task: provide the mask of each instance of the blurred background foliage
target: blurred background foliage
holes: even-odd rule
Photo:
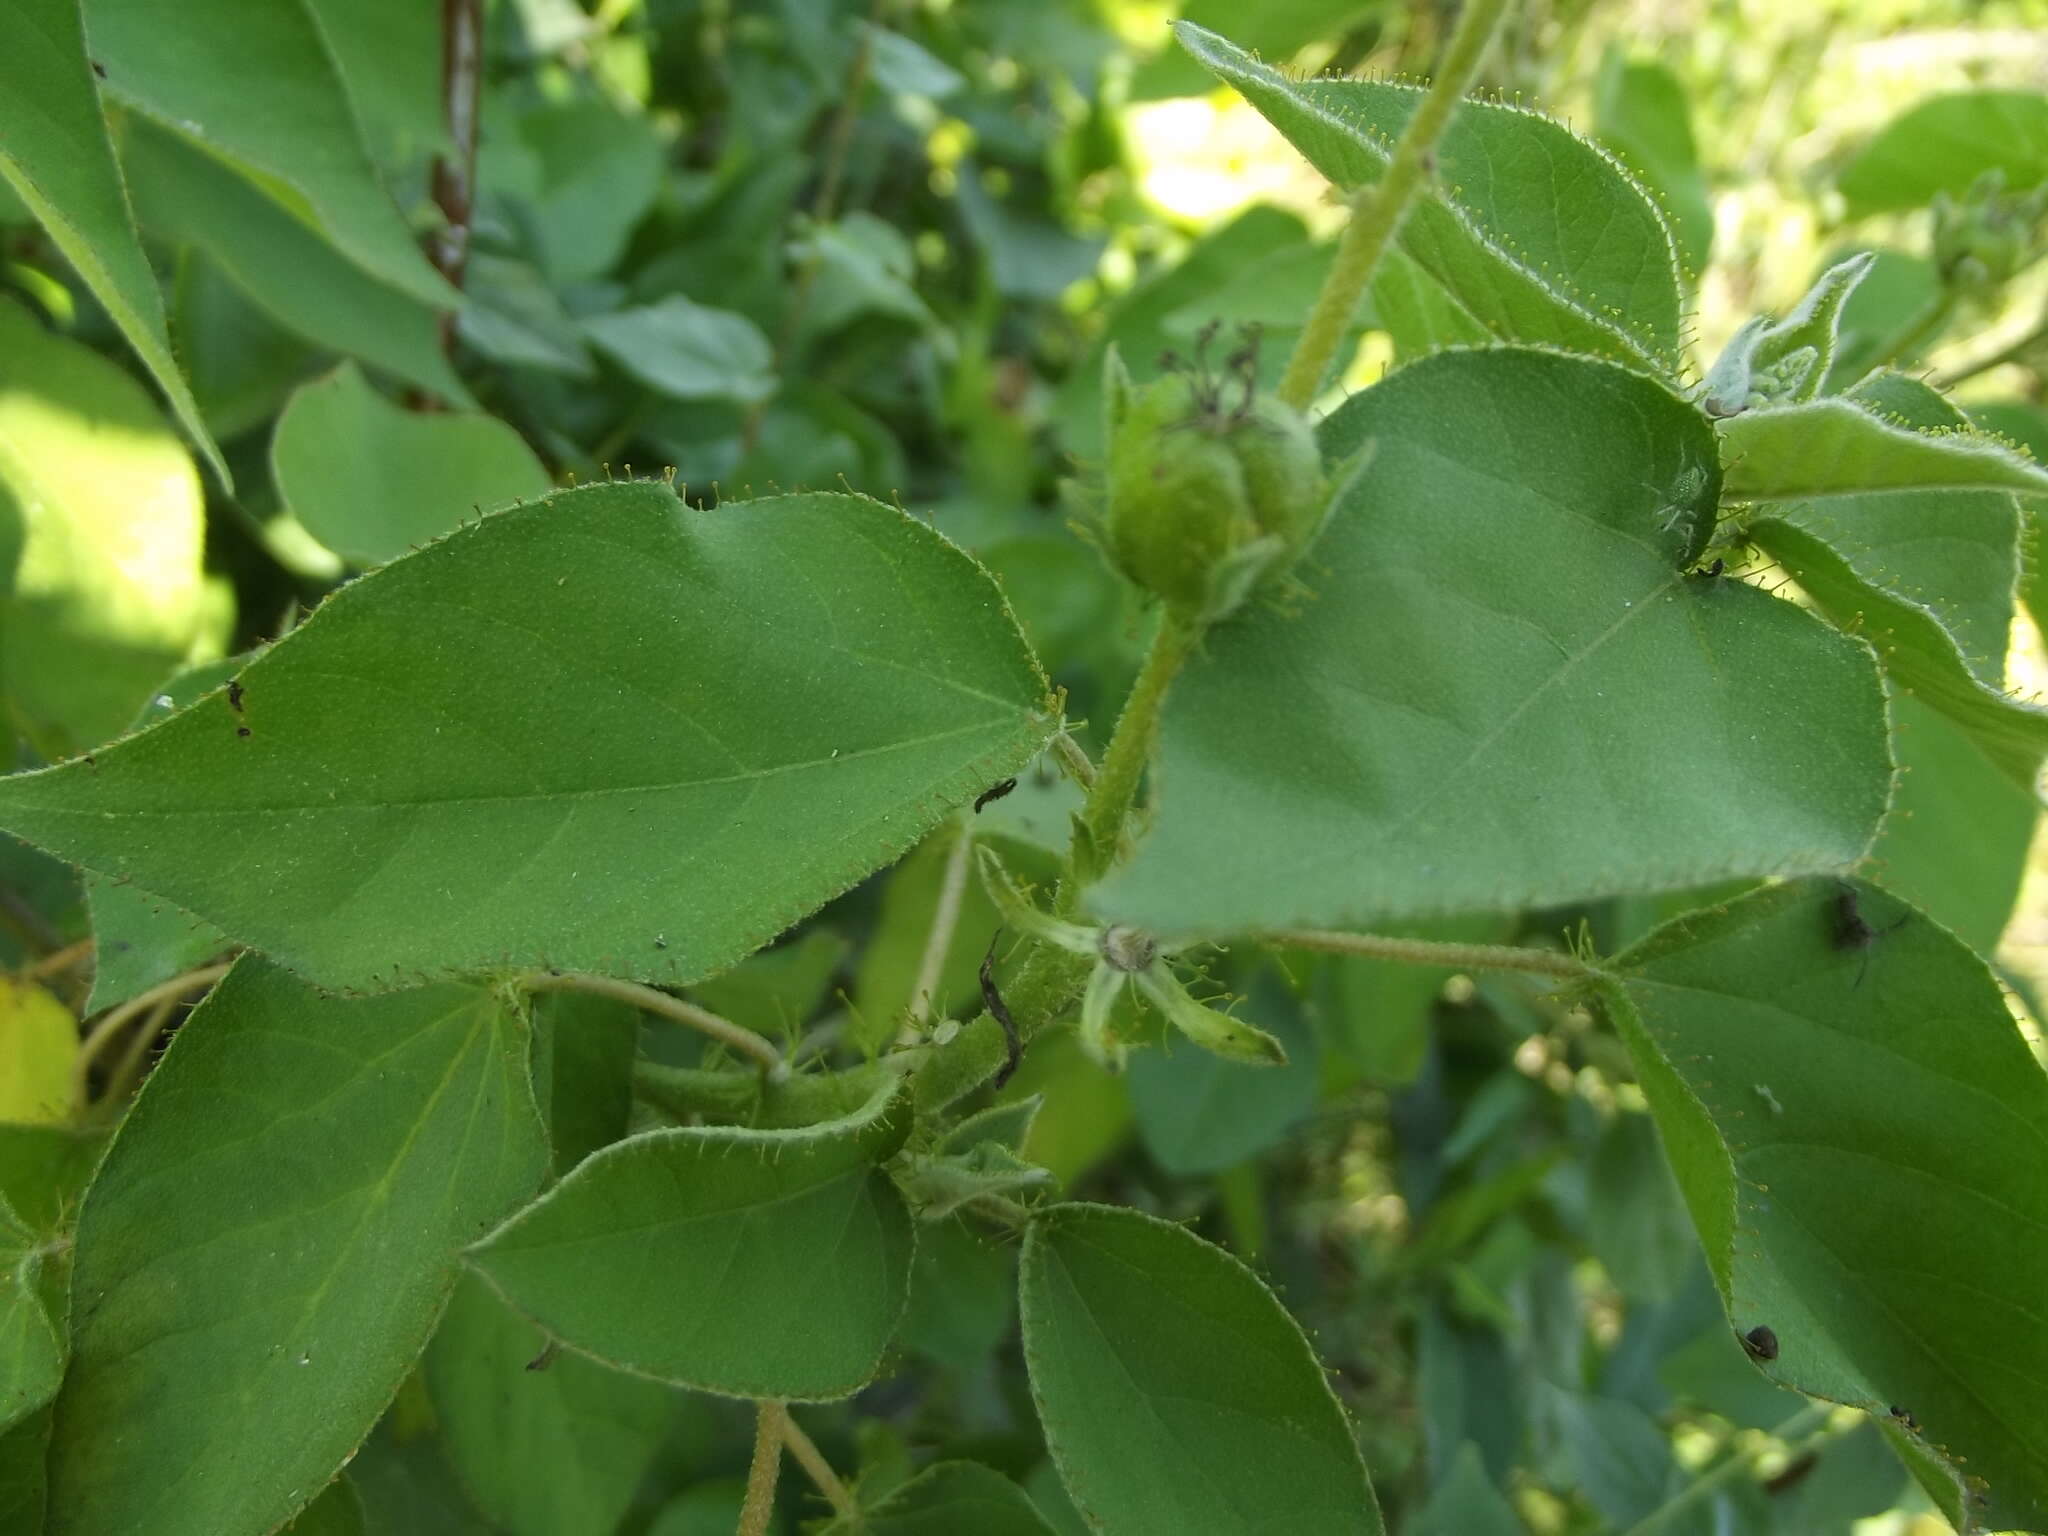
[[[1274,371],[1322,274],[1341,209],[1264,121],[1168,45],[1178,13],[1297,68],[1414,77],[1427,70],[1453,7],[1415,0],[497,0],[486,6],[473,225],[459,296],[424,258],[436,159],[449,157],[436,8],[413,0],[312,0],[326,59],[252,28],[239,60],[288,90],[296,116],[271,118],[208,58],[156,59],[148,7],[105,0],[86,9],[116,151],[198,411],[233,480],[210,470],[89,288],[17,198],[0,190],[0,677],[16,767],[83,752],[219,678],[206,664],[275,639],[334,586],[490,507],[578,479],[671,471],[692,499],[841,484],[910,507],[986,561],[1098,742],[1136,661],[1139,612],[1072,524],[1074,490],[1101,452],[1099,365],[1108,341],[1142,363],[1219,319],[1262,324]],[[1148,1053],[1112,1079],[1057,1032],[1035,1047],[1007,1094],[1046,1096],[1027,1154],[1089,1193],[1193,1222],[1269,1274],[1333,1368],[1399,1532],[1888,1532],[1941,1528],[1871,1426],[1816,1418],[1752,1371],[1728,1330],[1616,1040],[1528,986],[1341,959],[1293,966],[1230,955],[1215,975],[1294,1055],[1264,1076],[1194,1052]],[[1657,194],[1694,289],[1697,370],[1751,313],[1784,311],[1844,251],[1885,252],[1845,320],[1851,373],[1884,358],[1935,375],[2000,432],[2042,450],[2048,264],[1961,283],[1928,205],[1953,167],[1924,123],[1871,160],[1887,122],[1936,94],[1996,87],[2038,100],[2048,76],[2048,0],[1527,0],[1487,70],[1487,88],[1597,137]],[[544,1398],[482,1402],[444,1339],[350,1474],[375,1531],[688,1532],[730,1529],[747,1439],[738,1414],[565,1359]],[[804,1414],[835,1463],[882,1489],[940,1447],[1010,1469],[1055,1508],[1014,1342],[1010,1249],[942,1225],[919,1252],[911,1348],[855,1405]],[[0,996],[0,1046],[24,1064],[8,1119],[66,1102],[75,1049],[48,1009],[102,1010],[216,952],[219,936],[9,844],[0,853],[0,957],[45,976]],[[907,1004],[946,858],[929,846],[831,906],[796,935],[701,990],[710,1005],[820,1049],[888,1040]],[[2048,966],[2048,881],[2037,868],[2009,926],[2034,807],[2017,805],[1965,896],[2022,994]],[[1015,866],[1029,870],[1064,839],[1068,790],[1047,772],[985,813]],[[1609,951],[1694,897],[1526,916],[1530,934],[1581,923]],[[974,890],[944,980],[948,1008],[968,1011],[996,914]],[[1988,151],[2017,192],[2048,177],[2048,136],[2021,120]],[[1341,386],[1366,386],[1401,358],[1377,311],[1400,297],[1381,284]],[[443,1333],[532,1352],[482,1289],[462,1297]],[[101,948],[89,1002],[49,960],[91,931]],[[142,1067],[137,1050],[93,1076],[103,1108],[116,1105]],[[649,1062],[690,1065],[696,1041],[656,1030],[640,1043]],[[1517,931],[1508,917],[1436,926],[1429,936],[1494,941]],[[2020,615],[2014,675],[2042,683],[2039,636]],[[233,0],[204,0],[177,24],[234,27]],[[352,113],[357,151],[328,150]]]

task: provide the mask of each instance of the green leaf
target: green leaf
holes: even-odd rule
[[[1021,1487],[992,1469],[974,1462],[948,1461],[931,1466],[859,1516],[845,1517],[826,1527],[823,1536],[959,1536],[968,1531],[980,1536],[1051,1536],[1051,1530]]]
[[[1917,698],[1902,695],[1892,698],[1894,750],[1901,770],[1891,807],[1868,859],[1869,876],[1951,930],[1981,955],[1990,956],[1996,949],[2019,894],[2039,807],[2032,787],[2015,779],[1970,733]]]
[[[389,561],[475,517],[509,503],[545,495],[552,488],[547,472],[515,430],[493,417],[474,412],[409,412],[377,392],[351,363],[299,389],[278,420],[271,448],[272,469],[280,496],[310,534],[354,564],[371,567]]]
[[[2040,1528],[2048,1516],[2048,1432],[2036,1407],[2048,1392],[2048,1330],[2041,1326],[2038,1279],[2048,1259],[2048,1079],[2022,1039],[1984,962],[1911,908],[1869,887],[1817,880],[1773,887],[1673,923],[1614,961],[1605,1001],[1630,1047],[1736,1331],[1771,1328],[1778,1353],[1761,1367],[1774,1380],[1816,1397],[1857,1404],[1884,1418],[1898,1404],[1918,1420],[1920,1441],[1947,1457],[1986,1501],[1978,1513],[1987,1529]]]
[[[0,1196],[31,1229],[48,1238],[63,1232],[99,1158],[104,1138],[57,1125],[0,1124]]]
[[[1882,363],[1901,367],[1920,354],[1918,346],[1893,356],[1895,345],[1919,331],[1920,320],[1943,302],[1944,288],[1934,264],[1925,258],[1885,247],[1863,247],[1875,260],[1838,315],[1835,357],[1822,393],[1841,393]],[[1823,272],[1858,251],[1853,247],[1832,252],[1820,266]]]
[[[1727,499],[1763,503],[1807,500],[1890,491],[2013,491],[2037,495],[2048,492],[2048,470],[2035,465],[1991,437],[1964,430],[1930,433],[1888,417],[1883,398],[1861,393],[1746,411],[1719,424]]]
[[[1448,1472],[1410,1525],[1403,1528],[1404,1536],[1521,1536],[1525,1529],[1513,1508],[1488,1477],[1477,1447],[1469,1441],[1460,1446]]]
[[[865,1108],[843,1119],[788,1132],[696,1126],[644,1133],[598,1152],[474,1250],[471,1262],[510,1302],[572,1348],[640,1375],[725,1395],[818,1401],[848,1396],[871,1379],[904,1309],[913,1244],[909,1216],[892,1183],[876,1165],[899,1149],[908,1127],[890,1079]]]
[[[170,347],[162,297],[139,242],[110,145],[82,31],[79,0],[23,0],[0,11],[0,177],[18,193],[121,330],[167,398],[183,427],[225,485],[230,476]]]
[[[1587,1183],[1586,1242],[1623,1296],[1633,1303],[1652,1303],[1670,1298],[1697,1266],[1697,1244],[1669,1169],[1658,1146],[1652,1122],[1641,1112],[1621,1111],[1603,1128],[1584,1165]]]
[[[1008,1334],[1015,1312],[1014,1247],[985,1239],[963,1221],[942,1221],[921,1226],[911,1271],[909,1297],[899,1340],[904,1346],[964,1374],[983,1368]]]
[[[1183,1229],[1128,1209],[1078,1204],[1055,1206],[1035,1220],[1026,1235],[1020,1280],[1025,1356],[1048,1447],[1075,1504],[1094,1526],[1115,1536],[1172,1536],[1216,1528],[1284,1530],[1310,1536],[1383,1530],[1351,1428],[1299,1328],[1250,1269]]]
[[[1267,972],[1257,979],[1239,1013],[1280,1040],[1288,1057],[1282,1066],[1249,1066],[1175,1040],[1166,1049],[1140,1052],[1131,1059],[1128,1076],[1139,1135],[1154,1161],[1168,1173],[1183,1176],[1217,1172],[1236,1165],[1278,1143],[1314,1107],[1320,1070],[1314,1034],[1279,979]]]
[[[589,1155],[626,1135],[632,1108],[632,1076],[639,1040],[639,1011],[624,1003],[581,991],[539,994],[534,1003],[536,1096],[548,1128],[555,1175],[563,1175]]]
[[[847,939],[827,928],[817,926],[794,940],[752,954],[734,968],[691,988],[695,998],[711,1011],[771,1037],[794,1037],[817,1014],[848,951]]]
[[[128,123],[121,154],[143,226],[172,241],[196,248],[218,265],[258,306],[286,329],[332,351],[358,358],[448,400],[470,404],[468,391],[441,351],[436,311],[412,295],[389,287],[368,274],[222,162],[143,120]]]
[[[46,1457],[52,1415],[46,1408],[0,1436],[0,1528],[20,1536],[45,1536],[47,1502]]]
[[[371,1536],[503,1536],[476,1512],[443,1453],[441,1441],[421,1426],[401,1436],[393,1424],[410,1394],[424,1400],[427,1392],[417,1372],[402,1391],[398,1402],[349,1465],[349,1476],[364,1506]]]
[[[1562,1458],[1571,1475],[1571,1483],[1616,1530],[1626,1530],[1658,1509],[1685,1482],[1664,1430],[1641,1409],[1629,1402],[1551,1388],[1546,1393],[1561,1441]]]
[[[448,136],[441,100],[442,20],[434,9],[405,0],[307,0],[345,82],[373,156],[388,166],[403,166],[447,148]]]
[[[1673,374],[1683,352],[1679,279],[1671,237],[1649,198],[1609,156],[1545,117],[1506,104],[1470,100],[1454,116],[1437,149],[1436,187],[1417,200],[1397,238],[1398,249],[1457,307],[1494,340],[1552,345]],[[1336,187],[1346,193],[1379,180],[1398,134],[1425,94],[1420,87],[1351,79],[1291,80],[1210,31],[1183,22],[1175,29],[1183,45],[1214,74],[1237,89]]]
[[[11,525],[22,539],[10,583],[0,595],[0,680],[14,725],[49,758],[95,746],[122,731],[155,684],[210,638],[202,569],[203,497],[192,459],[140,385],[113,363],[75,342],[46,332],[19,304],[0,298],[0,547]]]
[[[84,762],[0,781],[0,823],[102,873],[124,875],[330,987],[388,987],[419,975],[538,963],[683,983],[724,969],[911,844],[951,808],[1026,763],[1047,737],[1042,679],[990,581],[966,556],[908,515],[855,497],[813,494],[690,509],[659,483],[621,483],[568,491],[483,520],[349,585],[239,673],[239,684]]]
[[[2019,515],[2012,497],[2000,489],[1961,485],[1885,488],[1779,507],[1750,519],[1746,534],[1796,578],[1810,598],[1840,626],[1853,626],[1878,646],[1887,672],[1904,688],[1961,725],[2015,784],[2030,788],[2048,745],[2048,710],[2016,701],[2001,691],[2018,566]],[[1953,429],[1963,419],[1929,388],[1899,375],[1879,375],[1859,386],[1856,398],[1889,410],[1902,424],[1881,429],[1955,452],[1998,454],[2018,466],[2024,462],[1987,438]]]
[[[548,1355],[549,1337],[510,1309],[472,1273],[459,1284],[424,1359],[424,1374],[448,1458],[482,1513],[511,1536],[582,1536],[615,1530],[677,1417],[680,1396],[672,1388],[609,1369],[567,1351]]]
[[[314,228],[361,269],[424,304],[452,308],[457,296],[427,261],[378,177],[362,142],[348,92],[314,14],[303,0],[277,0],[254,8],[235,0],[189,0],[170,11],[150,0],[86,0],[94,59],[103,67],[105,88],[225,160],[246,167],[266,182],[276,203]]]
[[[351,1483],[344,1478],[332,1483],[300,1514],[282,1529],[279,1536],[365,1536],[365,1519],[362,1505]]]
[[[4,1433],[55,1396],[64,1368],[64,1341],[58,1325],[61,1303],[55,1316],[46,1300],[45,1268],[55,1255],[41,1236],[20,1218],[4,1198],[0,1198],[0,1433]]]
[[[1985,171],[2002,171],[2007,189],[2021,193],[2048,179],[2048,97],[2039,92],[1983,89],[1930,97],[1894,119],[1843,168],[1838,181],[1851,217],[1923,207],[1942,191],[1960,198]]]
[[[93,989],[87,1004],[87,1014],[123,1003],[145,990],[208,961],[232,946],[218,929],[137,886],[93,874],[85,882],[96,948]]]
[[[516,203],[512,217],[529,238],[549,278],[558,285],[587,282],[609,271],[620,257],[633,230],[663,188],[664,146],[647,117],[626,114],[594,82],[566,99],[542,100],[510,120],[497,109],[512,93],[491,93],[486,97],[478,177],[486,192]]]
[[[2015,401],[1993,401],[1971,405],[1969,414],[1976,427],[2024,450],[2036,464],[2048,463],[2048,411],[2030,403]],[[2048,541],[2044,541],[2042,527],[2044,513],[2048,513],[2048,498],[2027,498],[2021,503],[2024,523],[2019,596],[2038,626],[2048,624]]]
[[[1597,137],[1656,199],[1665,216],[1686,272],[1696,277],[1705,270],[1714,231],[1713,209],[1692,129],[1685,87],[1673,71],[1654,59],[1628,59],[1618,47],[1611,47],[1603,57],[1595,89],[1594,116]]]
[[[849,1034],[862,1051],[879,1052],[894,1042],[908,1018],[956,835],[944,829],[909,854],[889,875],[883,887],[878,921],[856,964]],[[981,1011],[978,968],[1001,920],[970,865],[951,939],[930,999],[932,1020]]]
[[[773,348],[754,322],[736,312],[698,305],[681,296],[672,296],[655,305],[594,316],[582,322],[586,337],[636,378],[664,395],[683,400],[720,399],[751,403],[766,399],[775,389]]]
[[[1431,1036],[1432,1006],[1456,970],[1451,967],[1419,965],[1354,956],[1331,956],[1323,964],[1319,1016],[1324,1044],[1334,1055],[1375,1084],[1398,1086],[1413,1082],[1422,1069]],[[1458,943],[1499,943],[1509,936],[1501,918],[1482,915],[1418,924],[1378,924],[1375,930],[1388,936]]]
[[[509,366],[537,369],[587,379],[594,371],[580,328],[534,268],[508,258],[479,252],[471,258],[466,274],[464,306],[458,318],[458,331],[463,341],[486,357]]]
[[[1057,1185],[1070,1187],[1095,1166],[1116,1152],[1130,1133],[1133,1118],[1127,1077],[1109,1072],[1086,1054],[1073,1030],[1062,1025],[1035,1035],[1019,1068],[1001,1092],[1006,1105],[1043,1097],[1019,1151],[1023,1160],[1050,1170]]]
[[[1325,423],[1322,444],[1333,461],[1375,445],[1299,569],[1309,593],[1294,612],[1256,611],[1213,632],[1166,702],[1159,761],[1160,809],[1134,860],[1098,887],[1091,904],[1116,920],[1181,937],[1297,926],[1338,926],[1683,887],[1721,877],[1842,869],[1864,853],[1884,808],[1890,779],[1882,695],[1869,651],[1796,608],[1736,582],[1686,574],[1717,501],[1707,422],[1650,380],[1593,361],[1504,349],[1427,358],[1355,397]]]
[[[58,1401],[51,1461],[52,1536],[148,1531],[154,1536],[262,1536],[301,1509],[353,1454],[425,1344],[456,1275],[458,1251],[537,1187],[547,1151],[527,1080],[526,1027],[487,990],[450,984],[369,1000],[329,999],[254,958],[245,958],[181,1028],[109,1150],[81,1210],[74,1258],[71,1368]]]
[[[85,1010],[87,1016],[114,1006],[215,957],[232,946],[217,929],[137,886],[89,874],[84,883],[94,945],[93,983]],[[161,685],[127,726],[131,732],[157,723],[225,682],[241,666],[241,658],[225,658],[182,668]]]

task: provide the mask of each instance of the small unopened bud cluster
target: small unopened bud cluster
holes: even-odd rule
[[[1287,568],[1320,526],[1330,497],[1321,458],[1305,416],[1257,387],[1257,332],[1250,328],[1218,367],[1207,358],[1217,328],[1213,323],[1201,333],[1191,363],[1170,355],[1161,359],[1162,375],[1144,385],[1134,383],[1113,349],[1107,363],[1110,440],[1103,533],[1108,555],[1121,574],[1156,596],[1184,623],[1211,624],[1237,610],[1258,587]]]

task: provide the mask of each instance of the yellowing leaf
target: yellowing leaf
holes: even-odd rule
[[[71,1074],[79,1046],[75,1018],[49,991],[31,982],[0,974],[0,1122],[55,1123],[65,1120],[69,1107]]]

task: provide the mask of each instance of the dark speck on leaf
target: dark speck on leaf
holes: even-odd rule
[[[236,733],[239,738],[249,738],[252,734],[251,728],[245,725],[237,727]]]
[[[977,814],[988,804],[1007,796],[1016,788],[1018,780],[1014,777],[1006,778],[991,786],[979,795],[974,802],[973,809]]]
[[[238,713],[243,712],[245,690],[239,680],[230,680],[227,685],[227,699],[231,709]]]
[[[560,1352],[561,1346],[558,1340],[550,1340],[536,1356],[526,1364],[525,1370],[531,1372],[546,1371]]]
[[[1779,1342],[1774,1331],[1767,1326],[1759,1325],[1742,1335],[1743,1346],[1751,1357],[1759,1361],[1774,1361],[1779,1355]]]

